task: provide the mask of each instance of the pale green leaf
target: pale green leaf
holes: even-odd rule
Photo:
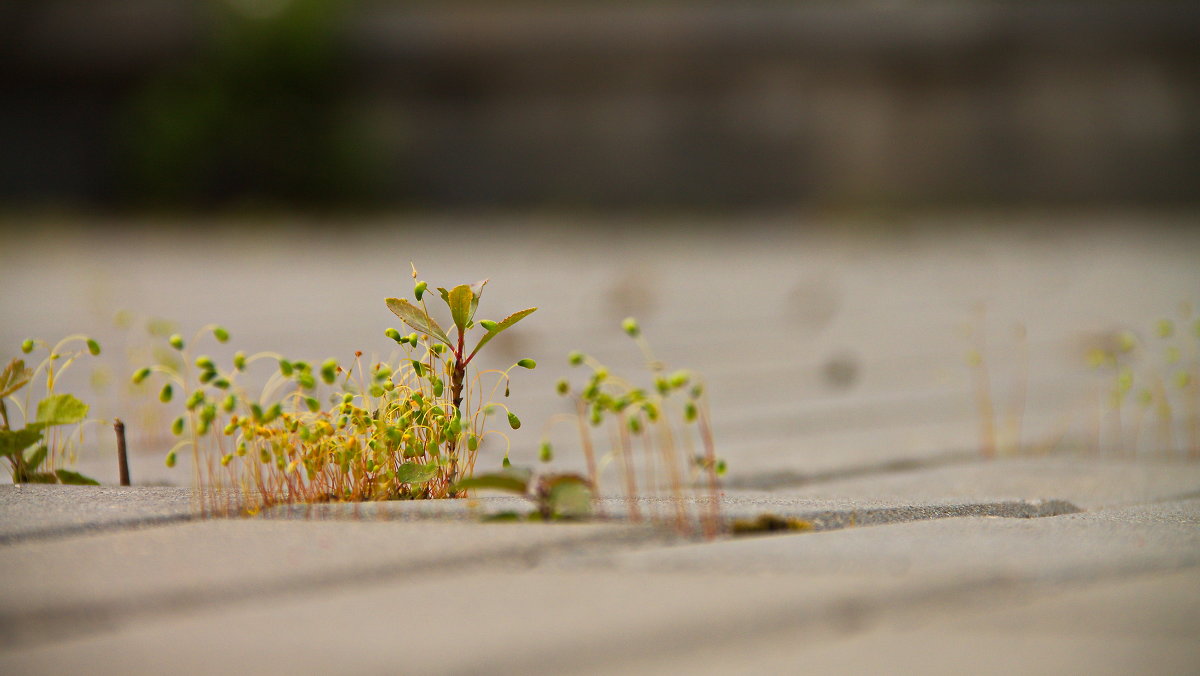
[[[438,472],[438,467],[436,463],[425,464],[411,463],[404,463],[397,468],[396,475],[396,480],[402,483],[415,484],[424,483],[436,477]]]
[[[388,308],[402,320],[405,324],[418,331],[443,342],[448,346],[453,347],[449,338],[439,325],[422,309],[411,304],[406,299],[388,298],[386,302]]]
[[[73,485],[99,485],[99,482],[89,477],[73,471],[63,469],[59,469],[54,472],[62,484]]]
[[[37,413],[37,421],[45,425],[60,425],[78,423],[86,418],[88,411],[88,405],[69,394],[61,394],[46,398],[39,403]]]
[[[504,472],[500,473],[478,475],[461,480],[455,486],[456,490],[479,489],[504,491],[524,495],[528,488],[528,479],[517,472]]]
[[[471,353],[468,359],[472,357],[488,342],[494,337],[506,329],[510,328],[522,319],[537,310],[535,306],[534,308],[529,308],[513,313],[497,324],[494,328],[484,335]]]
[[[560,518],[585,518],[591,515],[592,507],[592,492],[587,481],[580,477],[572,475],[564,475],[552,479],[548,488],[547,502],[551,515]]]
[[[42,439],[42,432],[35,427],[28,426],[20,430],[0,430],[0,456],[10,456],[23,451]]]
[[[460,285],[453,288],[449,293],[447,303],[449,305],[454,323],[461,335],[466,329],[466,325],[470,318],[470,313],[474,295],[470,286],[466,285]]]
[[[17,359],[13,359],[4,369],[0,374],[0,399],[7,396],[18,390],[29,382],[32,377],[32,370],[26,368],[23,360]]]

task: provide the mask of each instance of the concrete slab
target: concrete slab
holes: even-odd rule
[[[27,539],[63,536],[193,519],[197,506],[190,489],[169,487],[65,486],[29,484],[15,485],[0,485],[0,545]]]

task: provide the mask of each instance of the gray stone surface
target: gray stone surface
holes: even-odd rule
[[[35,538],[71,535],[150,524],[190,520],[199,507],[190,489],[171,487],[62,486],[32,484],[12,485],[0,485],[0,544]]]

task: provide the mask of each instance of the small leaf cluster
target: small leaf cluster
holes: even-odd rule
[[[50,428],[84,423],[90,407],[71,394],[53,392],[56,381],[71,364],[85,355],[98,356],[101,351],[99,343],[88,336],[69,336],[53,346],[36,339],[26,339],[21,345],[21,353],[28,355],[41,348],[48,354],[36,368],[28,368],[23,358],[13,358],[0,373],[0,455],[7,459],[13,483],[97,484],[95,480],[73,471],[55,467],[57,461],[66,451],[71,435],[55,434],[47,436]],[[17,393],[28,386],[38,374],[44,375],[46,395],[36,403],[36,411],[31,420],[30,411],[33,406],[28,389],[23,402],[16,397]],[[18,429],[13,428],[6,399],[22,413],[24,424]],[[67,348],[74,343],[80,344],[74,349]]]

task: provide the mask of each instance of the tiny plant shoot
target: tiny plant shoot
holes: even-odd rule
[[[85,355],[97,356],[100,352],[100,345],[88,336],[76,335],[64,339],[53,347],[39,340],[27,339],[21,345],[21,353],[28,354],[43,348],[48,354],[35,369],[27,368],[23,359],[12,359],[0,373],[0,454],[8,460],[13,483],[35,483],[96,484],[96,480],[57,466],[72,454],[73,445],[82,437],[82,424],[88,415],[88,406],[71,394],[55,393],[56,382],[73,363]],[[15,395],[40,374],[45,377],[45,396],[34,405],[31,390],[26,390],[24,400]],[[19,429],[13,429],[14,417],[8,407],[10,403],[21,416],[24,425]],[[73,433],[60,430],[68,425],[78,425],[78,437],[72,442]],[[73,344],[80,344],[74,349],[67,349]]]

